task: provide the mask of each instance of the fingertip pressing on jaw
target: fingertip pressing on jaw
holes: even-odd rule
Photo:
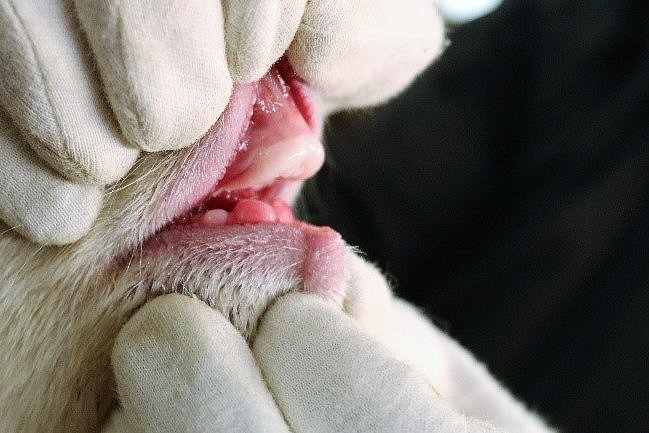
[[[283,419],[266,387],[246,342],[227,319],[201,301],[177,293],[158,297],[144,304],[129,320],[118,334],[112,353],[112,362],[121,403],[132,425],[147,426],[153,431],[161,433],[188,431],[205,431],[206,427],[215,431],[278,432],[288,433]]]
[[[314,0],[308,2],[298,31],[287,52],[288,57],[296,72],[322,94],[323,98],[329,100],[333,110],[345,106],[363,106],[385,101],[403,89],[435,58],[440,54],[444,46],[444,25],[431,0],[412,0],[405,8],[401,3],[390,0],[359,0],[352,2],[344,0]]]
[[[307,0],[285,0],[280,2],[268,1],[260,2],[256,0],[224,0],[225,31],[228,65],[234,82],[252,82],[261,78],[282,55],[290,44],[298,28]]]
[[[111,107],[125,136],[136,146],[145,151],[175,150],[190,145],[207,132],[224,110],[231,96],[232,82],[228,69],[225,50],[222,9],[211,0],[168,0],[162,3],[152,0],[135,2],[75,0],[79,16],[93,51]]]
[[[384,432],[407,431],[418,432],[429,431],[462,432],[474,431],[455,424],[465,420],[444,403],[424,376],[410,366],[394,357],[390,350],[360,330],[353,321],[333,304],[313,295],[290,293],[280,297],[269,307],[260,323],[252,350],[272,392],[287,421],[294,430],[302,432],[352,432],[361,431]],[[310,407],[304,406],[304,401],[312,402]]]
[[[0,217],[9,226],[32,241],[46,245],[63,245],[76,241],[89,231],[97,216],[101,207],[103,197],[101,187],[73,183],[62,178],[47,167],[27,148],[21,142],[21,138],[7,117],[0,112],[0,164],[3,168],[0,172]]]
[[[56,196],[60,198],[49,201],[44,199],[41,205],[41,209],[37,210],[31,207],[32,212],[27,211],[25,219],[16,225],[16,231],[37,243],[45,245],[63,246],[77,241],[90,231],[100,211],[103,201],[103,190],[98,187],[68,183],[58,185],[53,189],[50,184],[34,191],[34,197],[29,199],[35,201],[44,196]]]

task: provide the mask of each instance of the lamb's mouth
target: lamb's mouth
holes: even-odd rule
[[[324,161],[324,151],[320,140],[321,126],[316,95],[294,73],[287,60],[283,58],[260,80],[249,85],[253,103],[249,108],[232,154],[223,173],[209,191],[194,199],[189,210],[180,209],[170,220],[166,228],[179,226],[212,227],[234,224],[274,223],[292,224],[296,222],[288,204],[293,201],[302,182],[316,173]],[[207,133],[227,135],[218,130]]]
[[[171,254],[177,259],[198,247],[210,250],[203,254],[231,258],[253,257],[262,258],[267,267],[276,262],[293,263],[291,271],[307,287],[317,290],[327,290],[325,281],[339,280],[342,275],[341,257],[344,244],[338,234],[328,227],[316,227],[295,219],[289,205],[295,198],[303,181],[315,174],[324,162],[324,150],[320,140],[322,121],[316,93],[297,76],[286,59],[282,58],[263,78],[254,83],[238,86],[233,93],[229,106],[211,130],[189,150],[185,158],[177,159],[180,168],[178,178],[166,186],[153,208],[152,234],[137,252],[152,261]]]
[[[281,61],[261,81],[236,87],[226,111],[208,134],[179,158],[174,159],[177,177],[163,187],[159,199],[153,204],[149,229],[152,233],[140,248],[134,249],[129,261],[138,265],[131,276],[149,296],[172,292],[190,293],[222,310],[244,334],[250,331],[254,319],[274,297],[289,290],[316,292],[337,300],[345,283],[344,259],[347,249],[339,234],[327,227],[316,227],[295,219],[288,205],[294,198],[302,181],[316,173],[324,161],[324,151],[319,139],[321,120],[317,111],[317,97],[293,75],[286,61]]]

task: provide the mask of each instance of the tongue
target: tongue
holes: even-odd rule
[[[295,219],[289,206],[284,202],[278,199],[272,201],[270,204],[260,200],[254,199],[245,199],[238,202],[235,206],[233,210],[229,212],[223,209],[213,209],[209,210],[193,221],[193,226],[214,227],[230,224],[282,223],[286,224],[295,222]]]

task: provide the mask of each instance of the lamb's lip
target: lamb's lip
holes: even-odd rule
[[[230,101],[225,111],[209,131],[198,142],[188,149],[177,178],[163,190],[161,199],[154,205],[152,213],[152,229],[155,234],[171,225],[174,221],[186,214],[199,205],[214,191],[219,188],[219,184],[233,161],[240,150],[239,144],[251,119],[256,98],[254,83],[236,85]],[[293,72],[287,61],[281,60],[277,66],[290,89],[290,93],[302,115],[316,137],[320,136],[322,125],[317,94]],[[287,191],[281,191],[280,196],[288,196]],[[307,177],[291,179],[295,181],[305,180]],[[239,188],[247,185],[238,185]]]

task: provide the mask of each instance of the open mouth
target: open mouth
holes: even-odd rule
[[[282,59],[258,82],[236,86],[227,109],[207,134],[197,143],[182,153],[173,154],[160,178],[166,179],[152,203],[148,216],[146,243],[133,251],[138,267],[138,284],[151,293],[191,291],[210,305],[221,305],[235,323],[240,309],[260,309],[275,296],[289,290],[315,292],[333,297],[342,292],[345,279],[344,259],[347,249],[339,234],[327,227],[317,227],[295,219],[289,206],[296,196],[303,181],[315,174],[324,161],[324,150],[320,142],[321,124],[317,95],[293,73],[287,61]]]
[[[244,120],[236,145],[223,174],[205,195],[187,211],[174,216],[171,226],[186,225],[197,227],[215,227],[232,224],[277,223],[289,224],[296,222],[288,203],[293,201],[302,182],[316,173],[324,162],[324,150],[319,138],[321,127],[315,94],[294,73],[287,60],[283,58],[260,80],[250,85],[252,103],[248,115]]]

